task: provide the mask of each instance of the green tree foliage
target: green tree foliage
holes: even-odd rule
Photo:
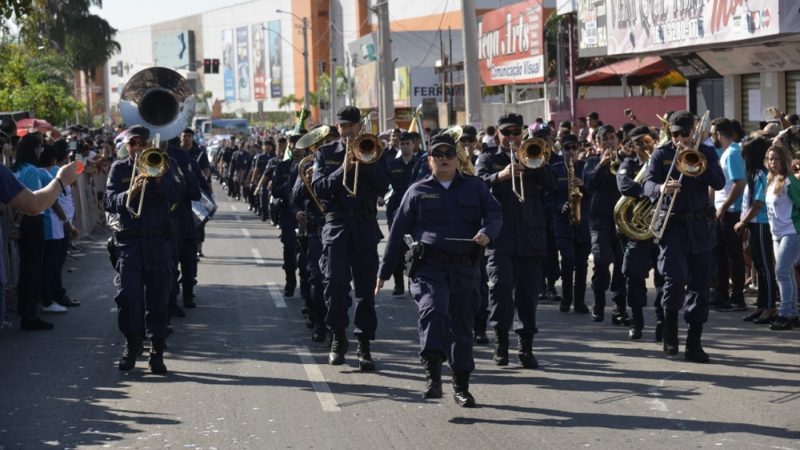
[[[45,119],[54,124],[60,124],[73,117],[75,112],[82,106],[71,95],[67,80],[70,73],[68,65],[62,55],[44,49],[40,51],[32,52],[14,43],[4,41],[0,46],[0,59],[3,63],[0,67],[0,110],[10,111],[19,110],[32,111],[37,118]]]
[[[8,29],[7,25],[11,21],[18,23],[26,16],[30,14],[33,8],[33,0],[0,0],[0,29]]]

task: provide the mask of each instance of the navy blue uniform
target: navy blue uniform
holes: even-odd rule
[[[398,151],[395,157],[387,160],[389,181],[392,191],[390,196],[386,203],[386,214],[388,227],[391,229],[394,216],[406,191],[411,183],[412,171],[416,163],[416,159],[413,155],[407,164],[403,159],[402,154]],[[401,264],[395,271],[393,278],[395,282],[395,288],[403,287],[403,265]]]
[[[500,181],[498,173],[512,162],[510,153],[503,151],[481,154],[476,165],[476,174],[489,185],[492,193],[502,206],[503,214],[502,228],[497,238],[487,247],[487,271],[489,282],[490,325],[499,330],[513,330],[520,334],[536,334],[536,310],[542,274],[543,259],[546,254],[546,217],[540,195],[542,191],[552,190],[556,187],[554,177],[547,167],[522,170],[522,177],[526,199],[522,204],[512,190],[512,179]]]
[[[432,174],[428,161],[428,152],[424,151],[420,151],[418,154],[417,159],[412,170],[411,177],[411,183],[421,180]]]
[[[113,162],[108,177],[103,209],[118,216],[121,230],[114,234],[119,257],[116,263],[117,276],[115,282],[118,290],[115,300],[118,307],[118,327],[125,336],[140,336],[146,334],[149,338],[163,341],[167,336],[168,303],[172,282],[172,270],[170,257],[173,235],[170,208],[183,197],[181,182],[175,169],[171,167],[160,180],[147,180],[141,218],[134,219],[126,206],[133,165],[131,158]],[[131,200],[131,208],[138,208],[139,196]]]
[[[610,172],[610,164],[598,165],[601,157],[597,155],[593,155],[586,159],[583,174],[583,182],[590,195],[589,210],[585,212],[589,217],[589,226],[591,237],[591,250],[593,258],[593,273],[591,279],[592,289],[594,293],[594,311],[600,318],[606,301],[605,292],[610,288],[615,306],[615,311],[621,314],[625,311],[626,303],[625,282],[622,274],[623,250],[613,217],[613,208],[620,196],[615,175]],[[613,263],[613,273],[608,269]]]
[[[351,301],[349,293],[351,277],[353,279],[356,299],[354,322],[356,336],[363,339],[374,340],[377,321],[374,306],[374,291],[378,265],[377,244],[383,236],[377,222],[377,198],[387,191],[389,183],[385,165],[378,163],[360,165],[358,196],[350,197],[343,186],[345,147],[340,141],[321,146],[317,151],[313,179],[313,189],[325,208],[326,216],[322,234],[323,254],[321,261],[324,278],[324,293],[328,312],[325,323],[334,331],[346,329],[349,323],[348,311]],[[348,182],[352,182],[356,170],[354,166],[348,177]]]
[[[651,268],[656,268],[659,253],[658,246],[654,244],[652,239],[640,241],[629,239],[626,243],[622,270],[626,279],[627,301],[631,308],[644,308],[647,303],[647,295],[646,280]],[[645,198],[643,184],[637,183],[634,179],[644,165],[637,157],[628,156],[621,164],[617,173],[617,183],[620,193],[625,196],[640,199]],[[654,275],[654,283],[656,290],[655,304],[656,308],[657,321],[663,322],[663,312],[661,308],[661,303],[663,284],[663,278],[657,269]]]
[[[291,159],[279,162],[276,166],[272,180],[271,195],[277,200],[278,216],[278,222],[280,229],[280,237],[283,248],[283,267],[285,274],[286,286],[285,295],[291,296],[297,284],[296,270],[300,269],[301,289],[304,298],[308,298],[308,275],[306,267],[305,253],[298,246],[297,223],[296,216],[291,204],[291,192],[297,178],[297,162]]]
[[[188,152],[175,147],[169,147],[168,151],[171,161],[184,186],[183,195],[174,209],[173,216],[175,221],[177,234],[174,241],[173,254],[174,281],[169,304],[177,305],[177,297],[180,284],[184,304],[193,304],[193,290],[196,283],[197,265],[197,239],[199,235],[191,205],[192,200],[200,200],[201,190],[208,190],[204,179],[200,174],[198,165]]]
[[[271,187],[268,186],[274,176],[275,169],[280,161],[278,157],[273,157],[267,161],[264,170],[263,175],[266,181],[263,183],[261,192],[262,206],[262,220],[265,220],[265,217],[271,218],[273,225],[277,225],[279,208],[275,207],[275,202],[271,196]],[[266,212],[264,216],[264,211]]]
[[[574,302],[575,312],[585,307],[585,295],[591,237],[590,237],[588,216],[589,200],[585,187],[580,188],[583,195],[581,202],[581,222],[576,225],[571,225],[569,212],[563,207],[569,201],[568,171],[566,160],[561,160],[548,165],[556,180],[556,189],[544,195],[550,211],[556,245],[561,258],[561,271],[563,306],[567,308]],[[574,177],[581,179],[585,162],[577,159],[574,163]]]
[[[197,164],[199,171],[197,175],[198,178],[202,178],[205,184],[204,191],[207,195],[211,196],[211,180],[210,175],[211,167],[207,155],[206,148],[193,144],[192,148],[189,152],[190,156]],[[198,228],[198,235],[197,237],[198,249],[205,239],[205,229],[206,223],[202,223]],[[209,170],[209,176],[205,177],[205,170]]]
[[[552,210],[547,206],[544,211],[547,226],[546,231],[547,252],[544,263],[543,283],[542,281],[543,292],[550,296],[554,300],[559,300],[555,291],[555,285],[560,276],[560,268],[558,254],[558,249],[556,244],[555,233],[552,217]],[[563,157],[557,154],[552,154],[549,161],[551,165],[563,161]],[[540,191],[540,201],[546,205],[546,191]]]
[[[687,322],[706,323],[708,316],[709,269],[714,241],[713,207],[708,195],[709,187],[718,191],[724,187],[725,180],[716,151],[701,144],[700,149],[707,159],[708,167],[702,175],[695,177],[684,177],[667,226],[659,245],[660,249],[658,268],[664,278],[662,306],[666,312],[676,313],[686,306],[684,317]],[[651,157],[644,185],[644,194],[654,201],[659,199],[661,185],[667,180],[669,168],[676,153],[676,146],[670,142],[657,148]],[[666,211],[671,196],[665,196],[662,209]],[[677,179],[681,175],[673,169],[672,178]]]
[[[473,239],[480,231],[494,241],[498,236],[502,223],[502,209],[480,178],[457,174],[447,190],[432,175],[412,185],[404,195],[388,240],[379,274],[381,279],[388,279],[401,261],[405,250],[404,235],[409,234],[415,240],[424,244],[427,254],[410,276],[410,291],[419,308],[420,356],[425,357],[446,356],[453,373],[470,373],[475,369],[472,354],[472,325],[479,303],[480,255],[475,254],[475,244],[471,242],[445,240],[449,238]]]

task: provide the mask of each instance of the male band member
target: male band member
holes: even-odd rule
[[[148,130],[140,125],[130,128],[125,138],[130,157],[113,162],[111,167],[104,199],[104,207],[106,211],[117,216],[121,227],[114,235],[119,256],[116,263],[117,277],[115,281],[118,291],[115,298],[118,308],[118,327],[126,338],[126,347],[118,365],[121,372],[134,369],[136,359],[143,352],[143,340],[145,335],[150,338],[152,345],[149,362],[151,372],[161,374],[166,373],[163,355],[167,334],[168,304],[172,281],[171,258],[165,256],[171,254],[172,236],[170,207],[183,197],[175,168],[170,167],[161,178],[148,179],[145,174],[138,173],[129,191],[135,157],[147,146]],[[137,209],[142,194],[144,195],[141,217],[135,219],[127,205],[129,198],[131,209]]]
[[[261,142],[261,153],[257,155],[253,165],[253,172],[250,179],[250,183],[253,188],[254,196],[256,196],[257,210],[262,221],[266,221],[268,214],[268,192],[265,186],[259,190],[259,184],[261,177],[265,174],[268,163],[274,158],[275,145],[271,139],[267,139]]]
[[[662,192],[666,195],[662,205],[662,211],[666,211],[672,198],[675,202],[664,234],[659,243],[660,251],[658,267],[664,278],[663,297],[662,303],[665,315],[663,345],[666,355],[678,354],[678,312],[685,306],[684,318],[688,324],[685,359],[696,362],[708,362],[709,358],[701,346],[702,328],[708,317],[709,268],[712,249],[714,244],[709,189],[719,190],[724,187],[725,179],[715,150],[702,144],[698,147],[708,163],[704,173],[698,176],[686,176],[679,182],[679,174],[677,170],[668,173],[679,146],[686,147],[693,144],[692,139],[695,123],[695,116],[687,111],[674,112],[670,119],[671,141],[657,148],[651,158],[645,180],[645,194],[656,202]]]
[[[546,254],[546,226],[544,210],[540,195],[541,190],[551,190],[555,188],[555,181],[544,159],[520,161],[515,153],[522,143],[521,139],[523,119],[519,114],[509,113],[499,118],[498,127],[501,135],[499,151],[495,153],[481,155],[476,166],[477,175],[487,183],[503,210],[503,226],[500,233],[487,249],[487,271],[489,279],[489,293],[490,323],[496,334],[495,363],[501,366],[508,365],[509,331],[513,327],[519,338],[519,361],[525,368],[537,368],[538,364],[532,350],[534,334],[538,331],[536,324],[536,311],[543,267],[543,259]],[[512,181],[525,194],[524,202],[514,193]],[[516,180],[512,180],[512,163],[514,168]]]
[[[646,283],[651,267],[656,269],[659,251],[652,239],[642,240],[628,239],[626,243],[622,271],[626,279],[627,299],[632,312],[629,334],[630,339],[635,340],[641,339],[644,326],[643,308],[647,305],[647,290]],[[636,177],[649,160],[643,144],[648,138],[652,138],[651,130],[645,126],[640,126],[631,130],[629,136],[630,142],[625,147],[627,153],[617,172],[616,178],[619,191],[622,195],[638,199],[645,199],[643,183],[635,182]],[[656,290],[655,307],[656,317],[655,340],[661,342],[664,316],[661,304],[664,280],[657,268],[654,275],[654,282]]]
[[[390,196],[386,204],[386,216],[389,229],[391,229],[393,219],[402,198],[411,183],[411,172],[415,164],[416,160],[413,150],[414,149],[412,136],[408,133],[403,133],[398,137],[399,147],[396,157],[387,160],[389,180],[392,191]],[[396,269],[393,275],[394,283],[394,288],[391,295],[399,296],[404,294],[403,265],[401,264]]]
[[[337,127],[342,140],[321,147],[317,152],[313,180],[313,189],[325,208],[325,223],[322,234],[323,254],[320,264],[324,275],[324,294],[328,311],[326,322],[333,335],[329,360],[330,365],[343,365],[348,346],[346,329],[349,323],[348,311],[351,300],[349,294],[351,277],[354,285],[356,300],[354,322],[355,328],[354,333],[358,341],[359,369],[372,371],[375,367],[371,354],[370,342],[374,340],[377,323],[374,301],[375,282],[378,268],[377,244],[383,236],[380,231],[377,220],[377,198],[386,192],[389,183],[385,165],[376,162],[356,164],[356,156],[345,147],[359,134],[361,113],[356,107],[346,106],[337,113]],[[359,170],[359,181],[356,195],[351,197],[344,187],[345,170],[343,163],[345,158],[351,158],[352,164],[348,164],[348,184],[355,178],[355,171]]]
[[[227,144],[222,152],[222,168],[223,178],[227,191],[229,197],[233,197],[233,190],[232,170],[231,165],[234,159],[233,155],[238,149],[235,137],[231,137]]]
[[[620,195],[617,187],[615,174],[612,173],[611,165],[618,161],[619,140],[613,127],[605,125],[598,128],[595,134],[599,152],[587,158],[583,174],[583,182],[590,194],[589,221],[589,226],[592,239],[593,270],[592,279],[592,288],[594,295],[594,305],[592,309],[592,319],[596,322],[602,322],[604,318],[605,296],[610,287],[615,305],[612,314],[612,323],[616,325],[629,325],[625,301],[625,283],[621,268],[623,257],[622,245],[618,236],[613,216],[613,209]],[[613,275],[609,268],[613,264]]]
[[[200,170],[196,161],[192,159],[189,153],[189,149],[175,145],[174,140],[170,140],[167,152],[170,158],[170,163],[175,165],[176,172],[184,185],[184,194],[173,210],[177,233],[174,243],[174,281],[170,299],[170,310],[173,316],[180,317],[186,316],[177,305],[177,299],[179,284],[182,295],[184,308],[195,308],[194,287],[196,283],[197,267],[197,242],[198,232],[192,207],[192,201],[200,199],[202,189],[207,189],[205,181],[200,174]]]
[[[556,244],[555,234],[550,208],[545,208],[544,213],[547,226],[546,230],[547,252],[544,262],[544,267],[539,300],[547,300],[559,302],[563,299],[558,294],[555,287],[560,275],[560,267],[558,257],[558,248]],[[533,132],[533,137],[545,140],[553,149],[555,147],[548,127],[545,127]],[[558,153],[552,152],[549,162],[550,165],[560,162],[563,158]],[[542,204],[546,204],[546,191],[540,189],[540,197]],[[566,133],[561,133],[562,138]]]
[[[581,147],[577,135],[567,134],[561,138],[562,160],[552,162],[549,166],[556,180],[556,189],[544,195],[551,213],[556,246],[560,255],[560,275],[562,282],[562,297],[559,308],[560,312],[569,312],[571,305],[575,312],[585,314],[589,312],[585,302],[586,281],[588,268],[588,258],[591,248],[591,241],[588,223],[589,198],[583,185],[582,178],[585,161],[577,158]],[[575,187],[582,197],[575,201],[575,207],[581,211],[572,211],[571,193]],[[580,220],[576,223],[572,223],[572,217],[580,214]],[[572,167],[572,185],[570,185],[570,167]]]
[[[187,128],[183,132],[181,138],[181,145],[184,150],[188,148],[190,158],[196,162],[200,171],[197,175],[198,178],[202,177],[204,182],[203,187],[207,195],[212,196],[213,190],[211,180],[211,170],[205,147],[198,146],[194,140],[194,130]],[[202,223],[198,228],[197,233],[197,256],[203,257],[202,247],[205,237],[205,229],[206,223]]]
[[[442,397],[441,368],[443,360],[447,359],[453,374],[454,399],[459,406],[474,407],[475,401],[469,390],[469,377],[475,366],[472,354],[472,325],[480,301],[478,285],[482,248],[497,238],[502,224],[502,210],[484,183],[476,177],[462,175],[458,172],[455,143],[450,135],[441,134],[433,137],[428,162],[432,168],[432,176],[412,185],[404,196],[395,218],[385,251],[377,282],[376,293],[400,263],[405,249],[405,235],[411,236],[414,257],[409,266],[410,289],[419,310],[420,354],[427,380],[423,398],[438,398]]]

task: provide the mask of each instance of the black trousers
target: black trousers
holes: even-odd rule
[[[725,212],[724,216],[715,223],[717,237],[716,246],[714,252],[716,264],[716,292],[718,297],[729,298],[733,302],[744,303],[744,265],[742,239],[734,230],[734,226],[739,220],[739,213],[731,212]]]
[[[61,282],[61,273],[63,265],[62,252],[65,254],[67,245],[66,238],[60,239],[44,240],[44,259],[42,275],[42,302],[43,306],[48,306],[55,302],[60,301],[63,296]]]
[[[776,304],[776,298],[777,286],[775,270],[775,261],[772,237],[769,224],[749,223],[749,246],[752,258],[752,262],[757,271],[758,288],[757,305],[760,308],[773,308]]]
[[[44,266],[45,248],[43,216],[30,216],[24,215],[20,224],[19,250],[20,254],[20,269],[18,281],[18,315],[25,319],[32,319],[36,317],[37,304],[42,301],[42,277]]]

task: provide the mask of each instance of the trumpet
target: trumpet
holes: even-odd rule
[[[143,174],[149,179],[159,178],[165,174],[169,168],[169,161],[166,153],[157,147],[158,137],[156,137],[153,147],[146,149],[135,156],[133,166],[129,188],[129,193],[133,188],[138,172]],[[133,218],[137,219],[141,217],[143,209],[143,205],[147,184],[145,183],[142,188],[139,198],[138,207],[135,211],[131,209],[131,204],[132,198],[129,194],[126,200],[126,208],[130,211]]]
[[[706,111],[699,122],[695,127],[692,137],[691,146],[686,146],[680,145],[676,150],[676,154],[668,171],[665,182],[669,180],[673,169],[677,169],[680,174],[678,182],[682,182],[684,176],[688,176],[693,177],[698,176],[705,172],[708,164],[704,154],[699,151],[699,145],[709,126],[709,111]],[[654,243],[658,243],[663,237],[670,215],[675,203],[678,193],[672,193],[669,205],[666,211],[661,210],[665,195],[662,191],[654,208],[654,212],[650,226],[650,230],[654,238]]]
[[[515,166],[515,162],[520,162],[524,167],[532,169],[540,168],[549,161],[552,151],[550,143],[543,139],[539,138],[532,138],[524,140],[518,148],[514,150],[513,143],[511,149],[511,170],[512,190],[522,204],[525,200],[525,194],[523,177],[524,173],[517,173]]]
[[[362,132],[351,141],[347,137],[345,146],[346,150],[343,165],[344,172],[343,177],[343,184],[344,188],[351,197],[357,197],[360,164],[372,164],[380,161],[382,155],[383,149],[381,144],[377,137],[373,134]],[[353,184],[352,189],[348,183],[348,173],[353,157],[356,160],[354,164],[355,173],[353,179]]]

